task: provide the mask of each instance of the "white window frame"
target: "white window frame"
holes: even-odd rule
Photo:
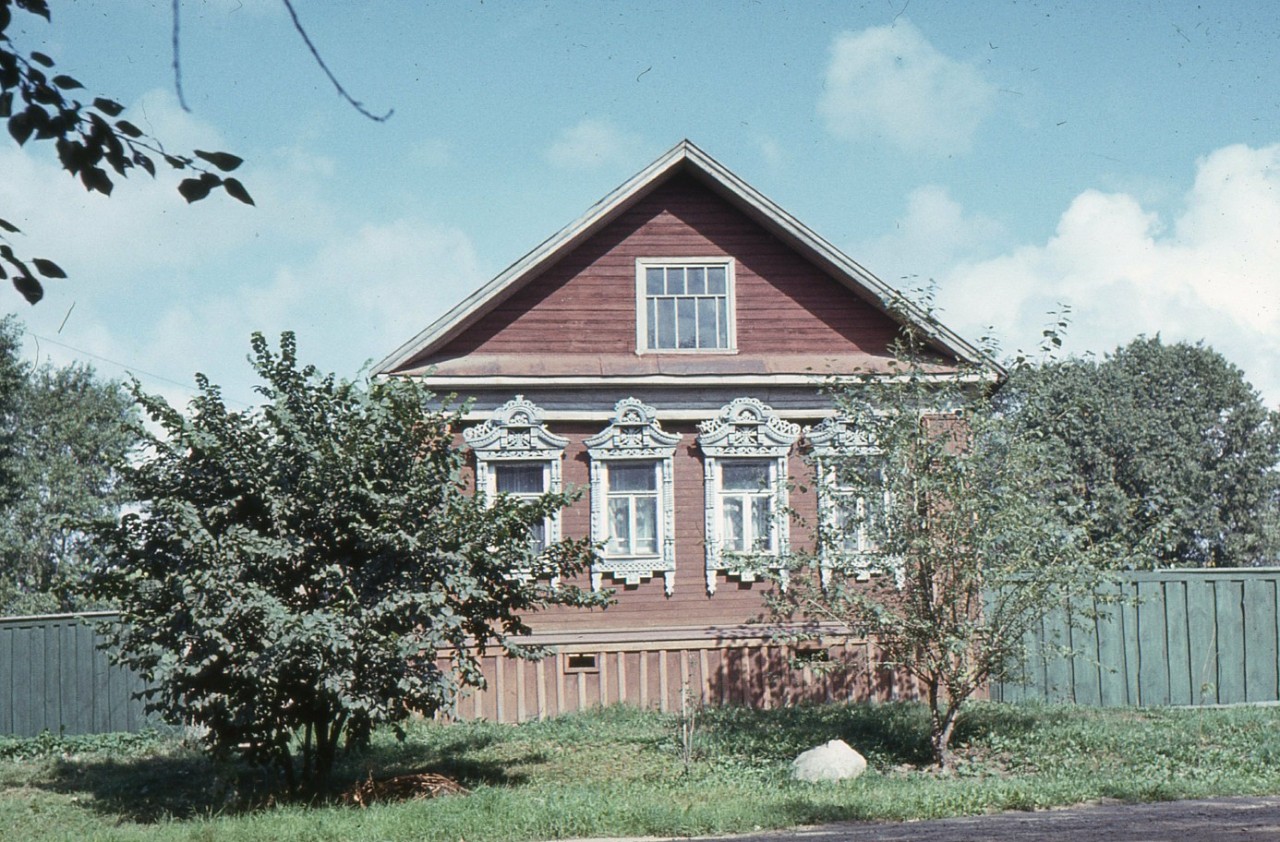
[[[711,257],[636,258],[636,344],[637,354],[737,354],[736,317],[736,262],[732,257],[715,256]],[[726,348],[648,348],[648,319],[646,269],[675,267],[696,268],[713,266],[726,268]]]
[[[866,431],[856,429],[854,423],[846,419],[833,417],[805,430],[814,458],[819,511],[819,564],[821,581],[824,588],[829,586],[835,571],[853,575],[859,580],[868,580],[873,572],[885,569],[885,558],[878,548],[871,544],[864,525],[858,525],[857,550],[851,551],[844,546],[847,539],[841,508],[852,499],[860,513],[865,511],[867,488],[855,487],[840,481],[836,464],[861,455],[872,457],[880,452]],[[887,511],[892,502],[888,490],[881,490],[881,512]],[[901,585],[903,572],[900,565],[893,565],[896,577]]]
[[[744,560],[784,556],[790,549],[790,523],[787,515],[788,497],[786,484],[788,457],[800,434],[800,426],[782,419],[770,408],[756,398],[736,398],[721,409],[716,418],[700,423],[698,442],[704,456],[706,561],[705,565],[707,592],[714,595],[718,573],[723,572],[747,582],[756,580],[758,568],[743,565]],[[773,525],[769,551],[741,553],[724,550],[722,477],[724,464],[735,462],[764,462],[770,465]],[[780,567],[766,562],[768,567]]]
[[[600,590],[606,575],[634,586],[659,574],[663,577],[666,595],[673,594],[675,579],[674,499],[674,453],[683,436],[662,430],[654,409],[635,398],[625,398],[616,404],[612,420],[604,430],[584,441],[590,460],[592,540],[602,546],[591,572],[593,590]],[[609,498],[609,466],[616,464],[634,464],[638,463],[654,464],[657,475],[658,513],[657,528],[657,552],[652,554],[611,554],[607,548],[610,535]]]
[[[544,425],[542,409],[519,395],[495,410],[489,419],[462,432],[464,440],[474,453],[476,461],[476,490],[489,502],[497,498],[496,464],[542,464],[545,492],[556,493],[562,489],[562,458],[569,441],[548,431]],[[561,540],[561,519],[558,511],[545,518],[543,550]],[[517,575],[527,575],[529,571],[512,571]]]

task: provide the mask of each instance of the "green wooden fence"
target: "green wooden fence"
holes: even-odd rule
[[[1071,623],[1066,609],[1045,617],[1038,632],[1028,638],[1028,656],[1018,680],[992,685],[993,699],[1060,701],[1099,706],[1196,705],[1280,701],[1280,568],[1244,568],[1240,569],[1180,569],[1126,574],[1112,595],[1122,598],[1112,606],[1101,605],[1102,616]],[[1051,649],[1061,647],[1070,654],[1045,653],[1046,641]]]
[[[0,734],[32,737],[46,730],[56,734],[82,734],[142,730],[149,722],[144,713],[142,702],[133,696],[142,689],[141,680],[129,670],[111,664],[93,625],[113,614],[89,614],[0,618]]]

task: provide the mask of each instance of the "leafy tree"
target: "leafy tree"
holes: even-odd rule
[[[60,164],[88,190],[110,195],[117,178],[126,178],[136,167],[155,177],[158,162],[189,174],[178,184],[178,192],[189,202],[199,201],[219,188],[243,203],[254,204],[245,186],[235,178],[219,174],[235,170],[243,161],[230,153],[198,150],[186,155],[167,152],[160,141],[123,117],[124,106],[109,97],[84,95],[84,85],[74,77],[57,71],[53,58],[39,51],[21,52],[8,36],[15,10],[51,20],[48,0],[0,0],[0,118],[6,122],[9,134],[20,146],[32,141],[52,141]],[[42,279],[66,278],[60,266],[48,258],[19,256],[8,239],[21,230],[11,222],[0,217],[0,281],[9,277],[17,290],[33,305],[43,297]]]
[[[1280,493],[1280,415],[1267,409],[1239,369],[1204,344],[1165,344],[1158,338],[1139,337],[1101,360],[1074,359],[1023,370],[1006,387],[1007,400],[1016,405],[1018,429],[1054,442],[1078,479],[1083,503],[1075,522],[1088,525],[1090,538],[1140,566],[1181,564],[1207,566],[1239,565],[1275,560],[1280,549],[1276,525],[1277,500]]]
[[[810,436],[825,443],[814,455],[824,505],[817,552],[790,558],[787,582],[769,597],[771,618],[782,639],[867,635],[877,643],[884,665],[903,671],[921,687],[931,712],[931,747],[937,764],[951,765],[950,745],[956,721],[968,699],[991,680],[1006,677],[1024,654],[1024,635],[1065,598],[1092,592],[1102,576],[1083,533],[1066,515],[1076,502],[1071,476],[1049,443],[1035,436],[1017,435],[986,369],[961,370],[956,376],[939,375],[921,329],[907,326],[896,346],[896,378],[868,377],[832,384],[839,415]]]
[[[95,571],[95,593],[119,602],[125,622],[113,632],[124,662],[143,673],[150,685],[149,706],[172,720],[204,726],[209,748],[279,769],[291,790],[323,791],[341,739],[365,736],[371,727],[446,708],[461,687],[482,685],[479,656],[496,644],[524,658],[541,654],[520,643],[524,614],[550,604],[597,604],[597,596],[552,584],[553,577],[575,575],[593,553],[586,541],[562,541],[535,555],[530,530],[571,498],[550,493],[532,502],[503,497],[487,503],[464,487],[457,415],[434,409],[432,395],[410,380],[349,383],[298,365],[293,334],[284,334],[276,354],[260,334],[253,337],[253,366],[262,379],[263,406],[251,412],[228,411],[217,388],[201,376],[187,415],[136,389],[134,395],[163,433],[149,436],[143,458],[126,472],[142,506],[103,530],[107,561]]]
[[[11,614],[74,610],[82,605],[76,589],[95,556],[87,528],[97,518],[118,512],[123,495],[117,468],[137,441],[131,423],[135,416],[129,395],[116,383],[98,380],[92,369],[83,365],[30,367],[18,358],[19,323],[12,316],[0,322],[0,473],[3,477],[3,495],[0,499],[0,611]]]

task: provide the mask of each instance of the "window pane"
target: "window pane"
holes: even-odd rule
[[[691,267],[687,269],[687,292],[690,294],[704,294],[706,290],[706,269],[701,267]]]
[[[685,297],[676,299],[678,307],[678,347],[683,349],[698,348],[696,321],[696,299]]]
[[[743,502],[741,498],[735,497],[725,497],[723,501],[723,531],[724,549],[731,551],[740,551],[744,550],[743,539]]]
[[[726,490],[761,491],[769,491],[769,467],[767,463],[753,462],[732,462],[722,464],[722,488]]]
[[[510,463],[495,465],[496,492],[519,495],[540,494],[544,492],[544,466],[540,463]]]
[[[676,348],[675,320],[675,299],[667,298],[657,299],[657,348]]]
[[[685,272],[684,268],[678,267],[667,267],[667,279],[666,292],[670,295],[677,295],[684,294],[685,290]]]
[[[651,296],[656,295],[662,295],[664,292],[664,269],[657,267],[646,268],[646,294]]]
[[[707,290],[709,294],[722,295],[726,293],[726,270],[723,266],[707,268]]]
[[[655,466],[649,462],[638,464],[613,464],[608,467],[609,485],[609,492],[656,491],[656,481]]]
[[[647,318],[647,339],[646,348],[657,348],[656,341],[657,331],[656,300],[651,298],[646,300]]]
[[[718,348],[729,348],[728,333],[727,298],[717,298],[718,328]]]
[[[623,554],[629,552],[630,538],[630,498],[610,499],[608,506],[609,510],[610,530],[607,552],[614,554]]]
[[[716,321],[717,300],[713,298],[699,298],[697,302],[697,317],[698,325],[699,347],[709,348],[714,347],[725,347],[725,345],[718,342],[718,331]]]
[[[534,552],[541,553],[546,547],[546,526],[545,521],[540,521],[530,526],[530,545]]]
[[[770,497],[757,497],[752,500],[752,522],[753,550],[772,550],[771,536],[772,532],[772,501]]]
[[[654,554],[658,553],[657,528],[657,498],[651,497],[635,498],[635,529],[633,551],[637,554]]]

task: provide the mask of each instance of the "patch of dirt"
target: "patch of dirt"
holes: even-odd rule
[[[353,786],[341,795],[341,802],[352,806],[366,807],[374,803],[385,802],[396,802],[438,797],[444,795],[469,795],[469,790],[446,776],[435,773],[425,772],[407,774],[376,780],[372,775],[364,781]]]

